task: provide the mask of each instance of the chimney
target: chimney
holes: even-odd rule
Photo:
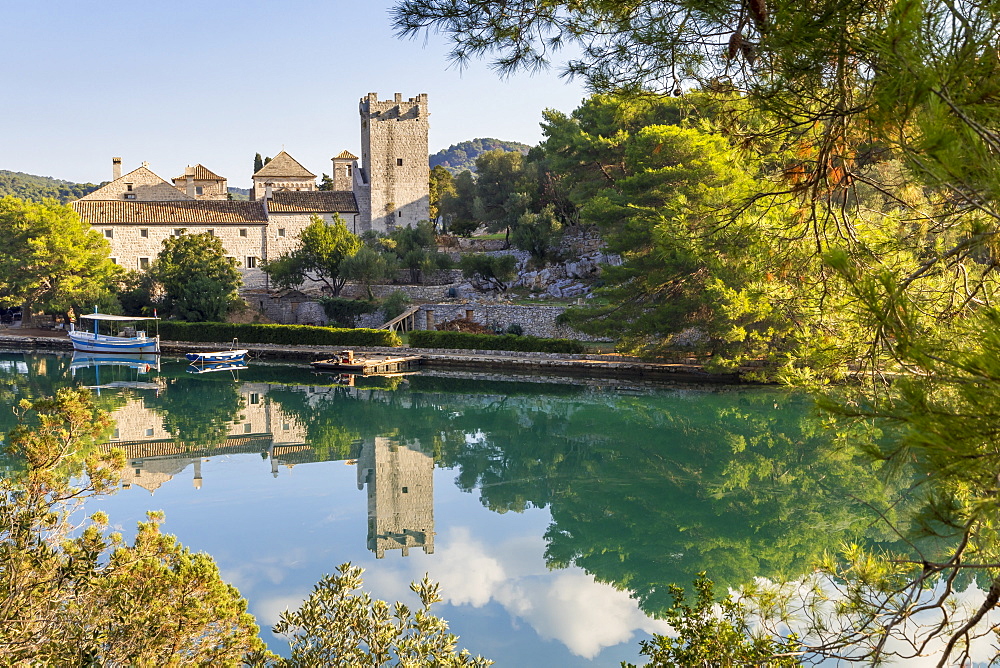
[[[273,188],[271,182],[265,182],[265,189],[264,200],[271,200],[273,195]]]
[[[400,93],[395,93],[394,96],[394,103],[398,103],[402,102],[402,94]]]
[[[113,180],[116,180],[120,178],[122,174],[121,170],[122,164],[122,157],[112,157],[113,171]]]
[[[194,180],[195,167],[187,166],[185,171],[186,187],[186,194],[193,199],[197,199]]]

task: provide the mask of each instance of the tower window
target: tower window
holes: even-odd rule
[[[397,158],[397,166],[403,166],[403,159],[401,158]]]
[[[345,169],[347,178],[352,176],[352,166],[350,165],[346,165]]]

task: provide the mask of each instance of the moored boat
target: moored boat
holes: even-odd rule
[[[103,353],[123,353],[127,354],[160,353],[159,336],[148,336],[146,331],[137,329],[134,324],[145,321],[158,321],[156,317],[138,317],[103,314],[95,313],[82,315],[81,318],[94,321],[94,331],[70,331],[69,336],[76,351]],[[121,326],[117,335],[99,334],[99,326],[101,322],[116,324]]]
[[[248,353],[248,350],[244,349],[240,350],[212,351],[186,353],[185,357],[193,363],[203,363],[234,362],[242,361]]]

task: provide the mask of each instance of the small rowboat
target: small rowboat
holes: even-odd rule
[[[197,364],[204,364],[224,362],[236,362],[243,361],[249,351],[242,348],[242,350],[210,351],[196,352],[188,353],[184,356],[191,362]]]

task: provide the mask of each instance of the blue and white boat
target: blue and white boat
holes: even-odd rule
[[[186,358],[191,362],[195,364],[207,364],[225,362],[239,362],[243,361],[248,353],[245,348],[240,350],[211,351],[186,353]]]
[[[159,336],[148,336],[147,331],[136,328],[135,324],[147,321],[159,321],[154,317],[140,317],[95,313],[82,315],[81,318],[94,321],[93,332],[75,330],[68,333],[75,351],[124,354],[160,353]],[[99,326],[101,322],[115,323],[119,326],[118,335],[99,334]]]

